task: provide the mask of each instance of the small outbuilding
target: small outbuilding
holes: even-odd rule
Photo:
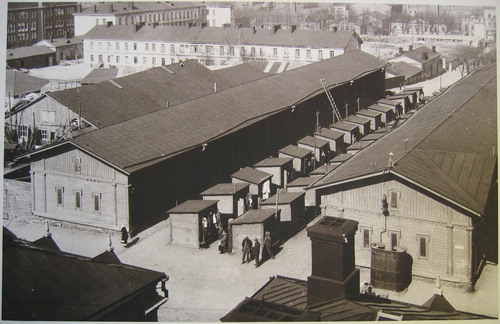
[[[329,147],[331,152],[338,154],[344,153],[345,148],[344,137],[344,133],[340,131],[328,128],[321,128],[314,133],[314,137],[320,139],[325,140],[329,142]]]
[[[260,198],[267,199],[271,194],[271,180],[274,175],[249,167],[244,167],[231,175],[232,179],[232,183],[250,183],[249,192],[252,197],[254,201]]]
[[[171,228],[171,243],[191,247],[199,248],[213,241],[217,238],[217,234],[214,229],[214,225],[212,222],[212,215],[217,212],[217,208],[218,200],[189,200],[173,208],[168,211]]]
[[[222,218],[222,223],[225,228],[227,225],[227,220],[230,218],[235,218],[241,215],[244,210],[244,199],[248,196],[250,184],[248,183],[220,183],[200,193],[204,201],[205,200],[217,200],[219,201],[217,206]]]
[[[295,192],[285,192],[283,193],[278,193],[267,200],[262,202],[261,209],[276,209],[276,204],[281,211],[280,218],[281,223],[287,222],[294,225],[299,223],[304,220],[305,206],[305,193]]]
[[[296,173],[303,175],[308,174],[312,168],[312,154],[313,154],[311,150],[293,145],[288,145],[278,151],[278,157],[283,158],[293,158],[293,167]]]
[[[284,157],[280,158],[267,158],[253,165],[255,169],[273,175],[271,182],[278,187],[281,188],[285,187],[291,179],[293,171],[293,158],[289,157]]]
[[[371,120],[365,117],[363,117],[355,115],[351,115],[346,117],[343,121],[359,126],[360,134],[362,136],[369,134],[371,128],[370,124]]]
[[[356,140],[360,138],[360,133],[359,126],[349,123],[341,121],[333,124],[329,126],[329,128],[338,131],[342,132],[344,135],[344,143],[349,144],[353,144]]]
[[[392,109],[394,114],[394,118],[402,114],[404,109],[402,104],[400,101],[387,99],[379,99],[377,102],[378,105],[388,107]]]
[[[312,136],[307,135],[297,141],[298,148],[300,147],[314,151],[314,155],[316,162],[321,164],[324,163],[329,156],[330,153],[329,142]]]
[[[320,166],[314,170],[309,174],[312,177],[318,177],[322,176],[326,174],[335,168],[337,166],[333,166],[328,164],[325,164]]]
[[[300,177],[291,182],[287,188],[288,192],[292,192],[305,193],[305,207],[313,207],[317,206],[316,203],[316,191],[313,189],[309,190],[305,190],[305,188],[311,185],[318,180],[318,177]],[[332,170],[336,167],[330,165],[330,170]]]
[[[381,123],[382,113],[383,112],[366,109],[362,109],[357,112],[356,113],[357,116],[369,119],[370,121],[370,128],[373,132],[374,131],[381,127],[382,121]]]
[[[395,112],[393,108],[389,106],[385,105],[373,104],[368,107],[367,110],[376,112],[381,114],[381,122],[384,126],[385,125],[393,120],[395,115]]]
[[[344,154],[337,156],[329,161],[329,165],[334,166],[338,166],[352,157],[352,154]]]
[[[242,242],[246,236],[253,241],[256,237],[262,245],[263,243],[265,232],[269,232],[274,241],[280,236],[279,231],[280,224],[279,217],[276,213],[276,209],[254,209],[247,212],[239,217],[231,223],[230,238],[233,249],[233,251],[241,251]]]
[[[392,95],[385,97],[389,100],[400,102],[403,109],[401,114],[404,114],[411,110],[415,108],[415,104],[411,101],[412,95],[404,94],[394,94],[396,95]]]

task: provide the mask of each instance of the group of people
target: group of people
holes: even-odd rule
[[[253,244],[247,235],[242,242],[242,249],[243,253],[242,260],[242,264],[246,263],[250,263],[251,259],[255,260],[255,267],[259,267],[261,259],[260,249],[261,245],[256,237]],[[270,258],[274,259],[273,244],[270,234],[270,232],[265,232],[265,235],[263,243],[263,248],[264,246],[263,253],[265,250]]]
[[[204,245],[214,240],[218,237],[220,239],[223,229],[221,217],[221,213],[217,210],[218,211],[214,213],[212,212],[207,216],[202,217],[201,221],[202,235],[201,241],[202,245]]]

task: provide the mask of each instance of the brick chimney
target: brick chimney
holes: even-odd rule
[[[354,242],[354,236],[358,228],[358,222],[349,219],[325,216],[314,225],[307,228],[307,233],[311,240],[312,250],[312,274],[308,278],[308,288],[307,305],[311,306],[316,304],[334,299],[359,296],[359,269],[355,269]]]
[[[436,47],[434,44],[432,47],[432,52],[436,53]]]
[[[280,28],[281,30],[281,25],[279,24],[275,24],[277,25],[273,25],[273,34],[275,34]]]
[[[412,51],[413,50],[413,46],[411,45],[409,45],[409,51]]]
[[[114,8],[113,4],[108,4],[108,10],[111,14],[112,13],[114,12]]]
[[[113,22],[112,21],[108,21],[107,24],[107,26],[108,28],[112,26],[113,24]]]
[[[423,52],[422,55],[422,60],[427,60],[428,58],[428,52]]]
[[[399,47],[399,53],[400,55],[403,54],[403,47]]]
[[[291,26],[291,30],[292,34],[296,29],[297,31],[297,25],[293,25]]]

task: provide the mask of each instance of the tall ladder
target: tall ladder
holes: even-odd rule
[[[320,80],[323,86],[325,92],[327,96],[333,110],[334,114],[337,118],[338,121],[342,121],[342,118],[337,107],[333,98],[330,92],[329,92],[324,78],[320,78]],[[332,121],[335,122],[335,121],[336,120]]]

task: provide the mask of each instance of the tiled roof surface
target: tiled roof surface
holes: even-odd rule
[[[357,110],[356,114],[362,116],[372,117],[376,117],[381,115],[381,112],[377,112],[372,110],[365,109],[362,109],[358,111]]]
[[[297,178],[288,184],[287,187],[305,187],[310,185],[317,180],[317,178],[307,177],[300,177],[298,178]],[[332,169],[335,167],[331,166]]]
[[[339,155],[330,160],[329,163],[342,162],[344,162],[351,158],[354,155],[350,154],[342,154],[340,155]]]
[[[129,297],[150,284],[155,284],[166,275],[162,273],[123,264],[111,264],[96,262],[89,258],[59,251],[53,248],[45,248],[40,245],[36,246],[28,242],[11,238],[6,241],[4,235],[3,252],[3,274],[2,319],[7,320],[66,321],[78,321],[85,320],[98,312],[109,308],[113,305]]]
[[[310,64],[306,66],[218,92],[165,109],[82,135],[74,139],[75,143],[110,163],[130,172],[143,168],[209,142],[255,123],[298,103],[308,96],[322,90],[318,77],[323,74],[328,85],[341,84],[378,70],[384,65],[378,58],[360,51],[354,51],[333,58]],[[145,107],[144,102],[137,97],[136,107]],[[110,105],[116,106],[114,98],[109,101]],[[121,78],[116,81],[122,83]]]
[[[116,25],[108,27],[101,25],[97,25],[85,35],[85,39],[92,39],[134,41],[163,41],[189,43],[210,44],[224,44],[267,45],[315,48],[317,47],[345,49],[351,39],[357,35],[354,31],[338,31],[334,33],[330,31],[316,30],[301,30],[297,29],[293,33],[289,30],[280,29],[273,33],[273,30],[262,28],[257,28],[255,34],[252,28],[222,27],[207,27],[169,26],[163,25],[155,27],[147,25],[136,31],[136,26],[132,25]]]
[[[75,12],[74,15],[107,15],[105,14],[114,15],[120,15],[125,14],[145,12],[152,11],[161,11],[170,9],[174,9],[196,7],[205,7],[205,5],[201,3],[197,2],[189,2],[185,1],[175,2],[149,2],[137,1],[133,3],[134,10],[130,7],[129,2],[111,2],[113,5],[113,12],[110,12],[109,3],[95,3],[96,7],[96,12],[94,12],[94,3],[89,7],[83,9],[81,13],[79,12]]]
[[[200,193],[201,196],[210,195],[232,195],[237,193],[249,187],[249,183],[220,183]]]
[[[28,74],[20,72],[16,70],[6,70],[6,89],[5,96],[12,95],[17,96],[34,92],[40,92],[42,87],[51,81],[43,79],[37,77],[31,76]]]
[[[244,214],[239,217],[231,223],[232,225],[245,224],[260,223],[270,218],[275,216],[275,210],[273,209],[269,209],[265,208],[267,209],[254,209],[250,210]]]
[[[333,170],[336,166],[332,166],[327,164],[326,165],[322,165],[317,168],[309,173],[311,174],[309,175],[322,175],[327,173],[328,172]]]
[[[313,147],[318,148],[320,148],[329,145],[329,142],[325,140],[321,139],[308,135],[298,140],[297,143]]]
[[[211,207],[217,204],[219,200],[187,200],[181,204],[167,211],[171,214],[174,213],[188,213],[190,214],[195,213],[199,213],[206,209]]]
[[[339,131],[334,130],[330,128],[328,128],[322,127],[319,132],[315,132],[315,136],[316,134],[326,138],[333,139],[335,140],[344,136],[344,133]]]
[[[284,157],[282,158],[267,158],[255,164],[254,163],[254,167],[268,167],[283,166],[287,164],[291,164],[291,163],[293,160],[293,158],[288,158]]]
[[[424,187],[436,192],[457,203],[478,213],[483,214],[497,158],[491,155],[497,139],[496,122],[496,66],[490,65],[479,69],[454,85],[437,98],[418,111],[402,125],[357,154],[317,182],[313,187],[326,186],[337,182],[384,171],[388,162],[389,152],[393,152],[395,165],[393,173],[409,178]],[[408,139],[406,145],[404,139]]]
[[[283,148],[278,150],[279,153],[282,153],[291,156],[299,158],[302,158],[312,154],[312,151],[304,148],[293,145],[287,145],[287,146]]]
[[[407,79],[423,71],[421,68],[415,66],[405,62],[393,62],[387,69],[389,73],[393,74],[397,76],[402,75],[404,75],[406,79]]]
[[[381,132],[377,133],[372,133],[367,135],[360,140],[362,141],[372,141],[377,140],[382,137],[387,133],[384,132]]]
[[[150,69],[120,78],[113,79],[114,84],[108,81],[97,84],[49,93],[48,95],[78,114],[81,112],[83,118],[98,128],[106,127],[156,111],[209,94],[214,92],[214,82],[217,82],[218,91],[241,83],[233,84],[217,74],[211,71],[196,61],[188,60],[182,64],[178,63]],[[77,104],[81,102],[81,110]],[[114,85],[120,85],[121,89]]]
[[[351,115],[350,115],[342,120],[350,122],[352,122],[352,123],[365,125],[369,123],[370,123],[370,119],[361,116]]]
[[[278,196],[278,204],[289,204],[304,195],[305,195],[305,193],[297,192],[286,192],[282,193],[277,194],[279,195],[274,195],[260,204],[265,205],[271,205],[276,204],[276,196]]]
[[[368,109],[370,109],[386,113],[386,112],[393,111],[393,109],[389,107],[385,106],[377,105],[378,104],[373,104],[368,107]]]
[[[117,77],[118,72],[118,68],[97,68],[99,69],[94,69],[86,76],[79,82],[82,84],[93,84],[114,79]]]
[[[244,63],[229,67],[215,70],[212,72],[219,77],[234,86],[250,82],[270,76],[268,74],[258,69],[249,63],[245,61]]]
[[[6,50],[6,59],[7,61],[15,59],[25,58],[34,56],[50,54],[54,54],[55,56],[55,51],[46,46],[27,46],[25,47],[20,47]]]
[[[352,144],[350,145],[346,148],[348,151],[353,150],[361,150],[365,148],[371,144],[372,144],[374,140],[363,140],[365,141],[360,141]]]
[[[239,170],[231,175],[234,178],[245,181],[255,184],[259,184],[268,179],[272,177],[272,175],[262,171],[249,167],[246,167]]]

